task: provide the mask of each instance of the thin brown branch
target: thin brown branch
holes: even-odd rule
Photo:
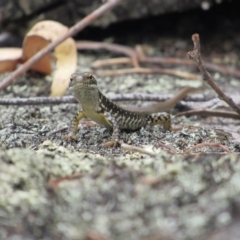
[[[33,105],[52,104],[56,104],[73,103],[77,103],[77,100],[72,96],[66,96],[62,97],[40,97],[18,98],[0,98],[0,105]],[[129,94],[114,94],[107,97],[113,101],[134,101],[138,100],[143,101],[156,101],[161,102],[165,101],[174,97],[176,95],[170,94],[160,94],[162,95],[154,94],[136,93],[133,93]],[[205,100],[205,96],[201,94],[195,94],[191,96],[187,96],[187,101],[200,101]]]
[[[113,8],[123,0],[109,0],[104,4],[84,18],[79,22],[69,29],[69,31],[65,34],[60,37],[56,40],[52,42],[47,46],[41,50],[17,69],[6,77],[0,84],[0,90],[4,89],[5,88],[9,85],[19,76],[24,73],[35,63],[39,60],[45,55],[49,52],[51,51],[58,45],[68,38],[74,35],[83,29],[95,20],[101,16],[105,13]]]
[[[144,63],[153,63],[167,65],[177,65],[194,66],[195,68],[196,64],[193,61],[186,59],[166,57],[150,57],[146,56],[141,45],[137,45],[134,49],[123,45],[107,43],[91,42],[86,41],[86,44],[81,44],[85,42],[80,41],[79,49],[95,49],[97,50],[102,48],[107,50],[124,54],[131,58],[115,58],[99,60],[93,62],[91,66],[95,68],[99,68],[113,65],[124,64],[133,64],[134,67],[139,67],[139,62]],[[235,69],[209,62],[206,62],[205,64],[207,68],[213,71],[217,71],[224,74],[228,74],[236,77],[240,77],[240,71]]]
[[[128,151],[137,152],[142,153],[148,155],[152,157],[155,157],[156,155],[156,153],[152,151],[142,148],[130,145],[123,143],[121,143],[121,148]]]
[[[111,65],[129,64],[132,64],[132,60],[131,59],[126,57],[121,57],[123,58],[116,58],[106,59],[94,61],[91,65],[91,67],[96,68],[100,68],[105,67]]]
[[[240,107],[236,105],[234,101],[223,92],[217,85],[214,81],[210,74],[205,67],[201,57],[200,46],[200,39],[198,34],[195,34],[191,36],[194,44],[194,48],[193,51],[188,52],[188,58],[193,59],[197,65],[202,75],[203,80],[208,83],[211,87],[218,95],[219,99],[223,100],[224,101],[235,111],[240,115]]]
[[[68,129],[68,126],[64,126],[64,127],[54,130],[48,133],[47,134],[48,137],[59,132],[60,132],[64,131]]]
[[[231,151],[226,147],[218,143],[211,143],[203,142],[205,143],[201,143],[196,145],[189,149],[185,150],[182,154],[182,155],[184,154],[188,154],[192,151],[198,148],[205,147],[212,147],[219,148],[228,153],[231,153]]]
[[[208,62],[206,62],[205,65],[207,68],[213,71],[218,71],[216,72],[222,73],[227,75],[227,74],[232,76],[239,77],[240,79],[240,71],[233,68],[228,67],[221,65],[216,64]]]
[[[121,53],[122,53],[130,57],[132,61],[133,66],[137,68],[139,67],[137,54],[135,50],[129,47],[117,44],[104,43],[100,42],[86,41],[77,41],[76,43],[77,49],[81,49],[85,50],[87,49],[96,50],[103,49],[114,52]]]
[[[66,181],[70,181],[81,178],[83,175],[82,173],[78,173],[70,176],[60,177],[54,180],[49,180],[47,184],[48,187],[52,189],[56,189],[59,185],[61,182]]]
[[[192,66],[196,66],[196,64],[190,60],[186,59],[175,58],[159,57],[149,57],[145,55],[141,45],[137,45],[136,48],[137,53],[139,58],[139,62],[148,63],[154,63],[168,65],[179,65]],[[236,77],[240,77],[240,71],[236,70],[232,68],[226,67],[222,65],[218,65],[214,63],[206,62],[205,64],[208,69],[215,71],[217,71],[224,74],[228,74]]]
[[[77,100],[72,96],[65,96],[63,97],[40,97],[22,98],[9,98],[11,99],[5,98],[0,98],[0,105],[35,105],[50,104],[54,104],[73,103],[77,103]]]
[[[146,74],[156,74],[154,73],[161,74],[166,74],[182,78],[187,79],[199,79],[199,76],[195,74],[188,73],[186,72],[169,69],[153,68],[128,68],[126,69],[107,70],[102,70],[96,71],[96,74],[100,76],[113,76],[127,74],[139,73]]]
[[[209,110],[199,109],[197,110],[191,110],[179,113],[176,114],[175,117],[186,116],[198,115],[199,116],[208,116],[221,117],[225,118],[240,119],[240,116],[236,113],[232,111],[214,110]]]
[[[187,59],[168,58],[154,57],[147,57],[145,54],[141,45],[136,45],[135,49],[136,49],[137,54],[139,58],[139,61],[145,63],[154,63],[168,65],[179,65],[181,64],[191,66],[195,66],[193,62]]]
[[[161,147],[167,149],[167,152],[172,155],[176,155],[177,153],[174,148],[174,147],[170,145],[166,145],[160,141],[158,143],[159,147]]]

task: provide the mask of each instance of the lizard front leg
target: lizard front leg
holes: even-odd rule
[[[84,119],[85,115],[81,109],[74,117],[72,121],[71,120],[70,130],[70,134],[64,137],[64,140],[68,141],[75,140],[76,140],[76,134],[78,127],[79,122],[83,117]]]
[[[106,121],[112,126],[113,132],[112,137],[112,141],[110,142],[105,143],[104,145],[107,147],[115,147],[121,144],[119,140],[119,126],[115,118],[110,113],[105,111],[106,112],[102,113]]]

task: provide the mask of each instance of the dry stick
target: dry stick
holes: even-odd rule
[[[132,59],[126,58],[114,58],[94,61],[91,66],[95,68],[99,68],[108,66],[112,65],[125,64],[133,64],[134,67],[140,67],[138,62],[147,63],[154,63],[168,65],[179,65],[196,66],[196,64],[190,60],[186,59],[175,58],[147,57],[144,52],[141,45],[137,45],[135,49],[121,45],[117,44],[105,43],[94,42],[82,41],[77,42],[78,49],[95,49],[97,50],[102,48],[111,51],[115,52],[122,53],[130,57]],[[215,63],[206,62],[205,64],[210,70],[217,71],[224,74],[230,74],[237,77],[240,77],[240,71],[221,65],[213,64]]]
[[[84,49],[82,50],[91,49],[91,50],[96,49],[94,50],[103,49],[108,50],[113,52],[122,53],[130,57],[132,61],[133,66],[137,68],[139,67],[137,54],[135,50],[129,47],[121,45],[115,44],[103,43],[99,42],[87,41],[77,41],[76,43],[77,49]]]
[[[31,66],[39,60],[45,55],[49,52],[53,50],[56,46],[68,38],[74,35],[83,29],[99,17],[103,15],[106,12],[110,10],[122,1],[123,0],[109,0],[104,4],[84,18],[79,22],[69,29],[69,31],[65,34],[60,37],[56,40],[52,42],[33,56],[21,66],[13,72],[6,77],[0,84],[0,90],[4,89],[5,88],[12,83],[15,79],[16,78],[27,71]]]
[[[74,103],[78,103],[76,99],[72,96],[65,96],[63,97],[40,97],[20,98],[0,98],[0,105],[6,105],[4,106],[13,105],[34,105],[51,104],[55,104]],[[163,95],[159,96],[160,95],[140,94],[113,94],[115,95],[108,97],[113,101],[134,101],[138,100],[145,101],[157,101],[161,102],[175,97],[170,94]]]
[[[0,105],[32,105],[51,104],[56,104],[73,103],[77,103],[77,100],[72,96],[66,96],[62,97],[40,97],[18,98],[0,98]],[[175,95],[171,94],[162,94],[160,95],[156,94],[134,93],[130,94],[114,94],[107,97],[113,101],[134,101],[138,100],[145,101],[156,101],[161,102],[175,97]],[[211,100],[211,97],[207,98],[202,94],[193,94],[195,95],[187,96],[187,101],[194,101],[194,102],[206,100]]]
[[[110,70],[106,70],[96,71],[95,73],[100,76],[114,76],[119,75],[136,73],[149,74],[159,73],[160,74],[166,74],[170,75],[187,79],[195,79],[195,80],[199,78],[199,76],[195,74],[188,73],[180,71],[171,70],[171,69],[152,68],[130,68],[126,69],[122,69]]]
[[[132,60],[130,58],[124,57],[120,57],[122,58],[113,58],[109,59],[99,60],[94,61],[91,65],[92,68],[100,68],[105,67],[111,65],[129,64],[132,64]]]
[[[220,117],[236,119],[240,119],[240,116],[236,113],[232,111],[228,111],[214,110],[208,110],[201,109],[197,110],[192,110],[179,113],[176,114],[175,117],[186,116],[196,115],[201,116],[211,116]]]
[[[121,143],[121,148],[125,150],[130,151],[142,153],[148,155],[152,157],[154,157],[158,154],[154,152],[143,148],[137,147],[132,145],[124,144],[126,143]]]
[[[174,147],[170,145],[166,145],[160,141],[158,143],[159,148],[160,147],[166,148],[168,153],[172,155],[176,155],[177,153],[174,148]]]
[[[66,181],[70,181],[81,178],[82,176],[83,178],[83,174],[81,173],[77,173],[75,174],[70,176],[60,177],[54,180],[49,180],[47,184],[48,187],[54,189],[58,187],[61,182]]]
[[[195,66],[195,63],[190,60],[186,59],[174,58],[170,58],[152,57],[148,57],[145,55],[141,45],[137,45],[136,48],[135,48],[139,58],[139,62],[150,63],[155,63],[168,65],[178,65]],[[237,77],[240,77],[240,71],[220,65],[208,62],[204,64],[209,68],[207,69],[209,69],[220,72],[224,74],[230,74]]]
[[[147,57],[145,54],[141,45],[137,45],[135,48],[140,62],[149,63],[167,64],[171,64],[178,65],[182,64],[190,66],[192,66],[195,64],[192,61],[185,59],[170,58],[152,57]]]
[[[60,132],[64,131],[68,129],[68,126],[64,126],[64,127],[57,129],[47,133],[47,135],[48,137],[59,132]]]
[[[237,106],[233,100],[222,92],[222,91],[216,84],[209,73],[206,69],[203,62],[201,58],[200,47],[200,39],[198,34],[194,34],[193,33],[192,38],[194,44],[194,48],[193,51],[188,52],[188,58],[193,59],[197,65],[202,75],[203,80],[207,82],[218,95],[219,99],[223,100],[234,110],[240,115],[240,107]]]
[[[219,148],[228,153],[231,153],[231,151],[226,147],[218,143],[211,143],[203,142],[205,143],[201,143],[196,145],[191,148],[186,150],[182,153],[180,154],[187,154],[191,152],[192,151],[197,148],[209,146],[210,147],[215,147]]]
[[[41,97],[19,98],[0,98],[0,105],[7,105],[5,106],[14,105],[38,105],[55,104],[78,103],[73,96],[66,96],[62,97]],[[137,100],[146,101],[155,101],[162,102],[160,106],[158,102],[157,104],[151,106],[151,108],[155,106],[159,109],[154,109],[154,111],[160,110],[159,107],[164,110],[164,106],[168,105],[167,108],[174,107],[174,105],[169,103],[178,97],[178,95],[167,94],[159,96],[160,95],[144,94],[139,94],[135,93],[133,94],[115,94],[108,97],[113,101],[133,101]],[[240,119],[240,116],[236,113],[232,111],[212,110],[197,109],[195,110],[191,110],[175,114],[175,117],[196,115],[203,116],[214,116],[228,118],[236,119]],[[196,102],[204,100],[204,96],[199,94],[195,94],[195,95],[187,97],[187,100],[194,101],[189,103],[185,101],[178,102],[185,107],[192,108]],[[126,108],[137,111],[138,110],[149,110],[149,107],[145,109],[145,107],[139,108],[135,106],[129,107]],[[217,98],[206,101],[201,103],[205,106],[214,100],[217,100]]]
[[[74,103],[78,103],[76,99],[72,96],[65,96],[63,97],[39,97],[19,98],[0,98],[0,105],[6,105],[4,106],[13,105],[32,105],[53,104],[57,104]],[[136,93],[132,94],[115,94],[108,97],[113,101],[134,101],[138,100],[145,101],[159,101],[159,102],[168,100],[169,99],[175,97],[171,94],[167,94],[159,96],[160,95],[154,94],[139,94]],[[200,99],[201,100],[202,99],[198,98],[194,100],[196,100]]]
[[[228,74],[236,77],[240,77],[240,71],[238,70],[236,70],[232,68],[223,66],[224,65],[219,65],[212,63],[207,62],[206,64],[205,62],[205,64],[207,68],[212,70],[215,71],[225,74]]]
[[[56,104],[73,103],[77,103],[77,100],[72,96],[65,96],[63,97],[39,97],[21,98],[12,98],[8,99],[6,98],[0,98],[0,105],[33,105],[52,104]]]

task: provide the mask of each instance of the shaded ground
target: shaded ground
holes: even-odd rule
[[[226,239],[227,232],[229,239],[239,239],[239,229],[235,227],[239,224],[240,166],[239,121],[229,119],[192,117],[188,118],[184,117],[173,119],[173,126],[185,125],[200,126],[199,129],[163,133],[160,126],[151,129],[144,129],[131,133],[122,132],[121,139],[125,142],[133,145],[153,148],[160,153],[154,158],[137,153],[132,153],[116,149],[106,149],[101,145],[111,139],[111,131],[96,125],[88,128],[88,122],[80,125],[77,142],[67,143],[61,139],[68,131],[61,131],[48,137],[47,133],[67,125],[79,107],[73,104],[53,106],[18,106],[0,107],[0,135],[1,145],[0,159],[1,163],[0,186],[0,239],[57,239],[94,239],[93,235],[98,233],[110,239]],[[111,77],[98,77],[99,87],[105,94],[134,92],[157,93],[171,93],[185,86],[189,86],[192,82],[164,75],[134,75]],[[203,40],[202,45],[203,57],[234,67],[239,68],[238,32],[234,32],[234,12],[232,12],[233,19],[219,17],[220,21],[232,22],[232,25],[222,24],[222,32],[217,35],[206,34],[211,29],[204,25],[206,29],[201,36]],[[128,42],[133,45],[139,43],[149,44],[148,53],[155,56],[185,56],[186,52],[192,49],[190,34],[184,37],[180,33],[183,25],[179,24],[169,31],[177,34],[169,34],[165,31],[162,36],[152,34],[153,30],[137,35],[126,34],[124,39],[116,35],[116,42]],[[47,90],[50,85],[51,78],[30,73],[20,79],[12,86],[0,93],[1,97],[24,97],[40,95],[47,95]],[[218,148],[208,148],[196,149],[195,154],[171,156],[158,148],[159,141],[172,147],[180,153],[184,150],[201,142],[222,143],[234,153],[226,155]],[[91,63],[95,60],[117,56],[104,52],[85,52],[79,54],[79,71],[89,71]],[[215,73],[214,77],[218,84],[230,95],[239,93],[240,85],[239,79]],[[52,180],[71,175],[77,175],[75,179],[62,181],[58,184]],[[205,86],[204,93],[208,95],[213,91]],[[186,67],[178,68],[188,72],[193,70]],[[169,23],[174,22],[175,16],[170,16]],[[194,20],[193,13],[189,13],[189,19]],[[234,38],[227,38],[234,33],[236,34]],[[188,19],[184,14],[180,19]],[[219,45],[219,35],[222,39]],[[155,23],[157,19],[151,19]],[[172,114],[178,111],[174,109]]]

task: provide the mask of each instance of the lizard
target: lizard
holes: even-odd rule
[[[151,126],[159,124],[162,124],[165,130],[171,130],[171,118],[169,114],[165,112],[151,113],[151,114],[145,111],[132,111],[118,105],[110,100],[98,89],[97,82],[96,78],[92,74],[87,72],[83,73],[76,72],[71,75],[70,80],[69,87],[72,88],[72,94],[81,105],[82,107],[80,111],[76,114],[71,124],[70,128],[71,130],[69,135],[65,137],[65,140],[75,140],[79,122],[82,118],[86,117],[103,126],[113,129],[113,135],[112,135],[114,146],[121,144],[119,140],[119,136],[120,130],[137,130],[142,127]]]

